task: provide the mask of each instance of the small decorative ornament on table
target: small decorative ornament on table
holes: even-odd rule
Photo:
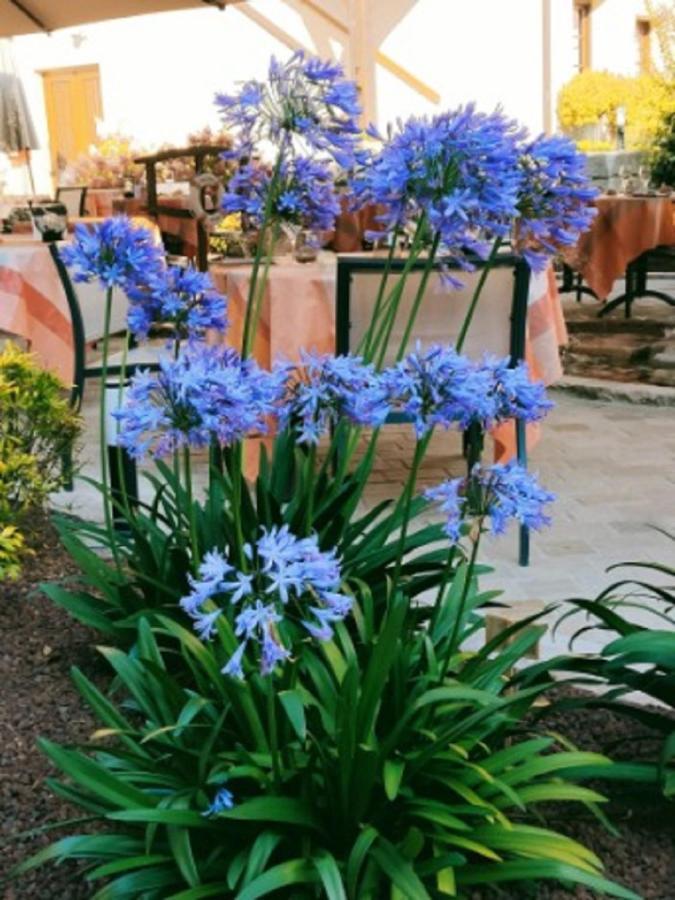
[[[53,203],[40,206],[31,206],[31,212],[35,228],[41,236],[43,241],[46,242],[62,240],[67,230],[67,210],[64,204],[58,203]]]
[[[319,247],[319,241],[317,235],[311,231],[306,229],[302,229],[296,234],[294,248],[294,257],[296,261],[302,263],[315,261],[317,259]]]

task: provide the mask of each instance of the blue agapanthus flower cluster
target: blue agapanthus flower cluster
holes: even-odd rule
[[[332,157],[341,168],[350,169],[355,163],[360,132],[358,118],[360,111],[355,82],[346,79],[340,64],[309,57],[299,50],[285,64],[272,57],[266,82],[252,80],[244,83],[235,94],[217,94],[216,103],[220,110],[224,126],[236,133],[235,147],[225,155],[238,159],[251,157],[257,145],[268,141],[285,150],[298,149],[302,155],[308,150]]]
[[[291,426],[296,430],[298,443],[314,444],[343,418],[357,426],[377,428],[383,424],[390,410],[389,393],[384,377],[378,373],[372,365],[364,363],[359,357],[320,355],[303,353],[300,367],[294,370],[289,378],[287,392],[280,410],[280,423],[282,427]]]
[[[411,418],[416,436],[420,439],[435,427],[466,429],[474,423],[486,430],[502,421],[515,417],[527,423],[541,419],[553,405],[546,397],[544,384],[530,380],[528,365],[523,362],[512,368],[508,359],[486,358],[479,363],[457,353],[453,347],[434,345],[425,350],[418,348],[393,367],[382,373],[393,409]]]
[[[202,814],[205,817],[211,817],[234,808],[235,803],[233,794],[226,787],[221,787],[216,793],[213,800]]]
[[[488,467],[476,466],[469,477],[448,480],[427,490],[424,497],[439,505],[446,518],[445,530],[452,541],[459,541],[461,534],[461,526],[468,517],[479,519],[489,518],[492,533],[496,535],[503,533],[509,521],[514,520],[532,529],[539,529],[550,524],[550,518],[543,509],[555,499],[555,495],[543,489],[535,476],[515,461],[505,464],[495,464]]]
[[[561,247],[574,245],[581,233],[589,228],[597,211],[591,202],[599,192],[589,182],[585,169],[585,160],[569,139],[557,136],[541,136],[521,147],[518,163],[519,176],[517,232],[518,249],[533,269],[542,269],[552,255],[559,252]]]
[[[81,224],[76,225],[73,242],[60,249],[61,256],[66,265],[74,269],[74,280],[81,282],[97,281],[104,289],[119,288],[126,290],[160,271],[164,263],[164,252],[149,230],[135,226],[126,216],[115,216],[92,226]]]
[[[145,339],[153,324],[172,324],[179,338],[195,338],[210,329],[223,332],[227,329],[227,298],[216,291],[209,275],[193,269],[167,266],[164,249],[148,229],[135,225],[127,216],[116,216],[94,225],[77,225],[73,242],[60,250],[65,264],[73,268],[75,281],[98,281],[105,289],[117,287],[126,293],[129,301],[127,323],[130,332],[138,339]]]
[[[489,115],[477,112],[473,104],[432,117],[412,118],[398,125],[398,129],[355,179],[354,188],[358,202],[378,204],[384,211],[380,214],[381,234],[403,229],[426,215],[429,234],[440,236],[440,254],[455,256],[461,264],[465,259],[464,251],[470,250],[482,257],[486,256],[491,239],[508,234],[516,210],[519,182],[517,165],[519,130],[516,123],[497,111]]]
[[[209,274],[200,272],[192,267],[169,266],[153,271],[140,274],[128,288],[129,307],[127,315],[127,325],[137,339],[145,339],[152,325],[159,323],[171,324],[179,338],[195,338],[210,330],[225,332],[228,326],[227,311],[227,298],[216,290]]]
[[[340,206],[335,189],[334,176],[330,168],[325,162],[305,156],[295,156],[284,160],[281,164],[269,217],[279,222],[317,231],[331,229],[340,210]],[[231,179],[222,200],[222,208],[225,213],[242,212],[246,214],[251,225],[258,228],[262,225],[272,176],[267,169],[259,164],[250,163],[240,167]]]
[[[341,570],[335,551],[321,551],[316,535],[299,539],[286,525],[263,530],[255,545],[245,547],[250,570],[238,571],[220,552],[212,551],[205,556],[199,568],[198,577],[190,580],[191,592],[179,602],[182,608],[192,619],[195,630],[204,641],[210,639],[216,631],[218,619],[224,614],[232,618],[239,645],[222,670],[225,675],[244,678],[244,656],[249,648],[255,647],[261,674],[266,675],[291,656],[281,631],[290,623],[298,624],[312,637],[323,642],[331,639],[335,623],[343,620],[351,610],[351,598],[340,592]],[[227,600],[228,606],[218,606],[215,601],[220,597]]]
[[[266,432],[269,418],[275,411],[283,390],[284,383],[281,373],[271,373],[262,369],[252,360],[244,360],[231,348],[192,343],[183,348],[176,359],[164,357],[157,372],[142,371],[135,375],[126,394],[123,407],[114,413],[120,424],[118,441],[134,458],[139,459],[150,453],[159,459],[182,447],[206,448],[214,438],[222,445],[229,445],[253,434]]]
[[[487,375],[490,383],[489,397],[492,402],[492,408],[486,418],[476,418],[485,430],[500,422],[513,418],[529,423],[543,419],[555,404],[547,398],[545,385],[540,381],[532,380],[527,362],[521,362],[512,367],[509,358],[488,357],[479,365]]]

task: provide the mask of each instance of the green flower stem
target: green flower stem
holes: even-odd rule
[[[275,790],[279,792],[281,788],[281,773],[279,755],[279,750],[278,729],[276,711],[276,694],[273,683],[273,678],[270,674],[266,679],[267,711],[269,741]]]
[[[427,283],[433,269],[440,241],[440,235],[438,232],[434,238],[423,272],[422,276],[405,329],[396,357],[397,362],[401,360],[405,354],[420,307],[425,295]]]
[[[187,517],[189,524],[190,542],[192,554],[192,570],[196,574],[200,561],[200,557],[196,517],[194,503],[191,461],[189,447],[183,449],[183,461],[184,475],[187,509]]]
[[[444,567],[442,579],[436,596],[430,621],[429,629],[433,630],[438,618],[444,596],[450,581],[450,577],[452,573],[452,569],[457,549],[457,544],[452,544],[447,555],[446,563]]]
[[[383,317],[369,355],[365,361],[372,361],[379,349],[379,356],[377,362],[377,368],[382,367],[393,328],[395,324],[403,293],[408,277],[419,257],[422,249],[423,237],[426,227],[426,217],[424,213],[418,222],[410,251],[398,280],[382,309]],[[375,327],[372,322],[370,328]]]
[[[242,342],[241,354],[243,359],[247,358],[253,345],[257,323],[257,316],[254,311],[259,269],[265,249],[265,239],[269,227],[281,169],[284,157],[286,137],[280,146],[272,176],[270,180],[253,266],[249,287]],[[271,256],[272,247],[267,257]]]
[[[305,484],[307,500],[305,511],[305,534],[310,535],[312,531],[313,518],[314,512],[314,495],[316,487],[315,477],[316,463],[316,455],[317,451],[316,444],[312,444],[307,454],[306,461],[306,469]]]
[[[502,242],[502,238],[498,237],[494,242],[488,258],[482,270],[463,323],[460,330],[455,347],[456,351],[460,353],[462,349],[480,297],[488,276],[500,249]]]
[[[101,373],[101,396],[99,406],[99,435],[101,476],[105,525],[114,560],[118,570],[121,565],[116,543],[112,518],[110,484],[108,465],[106,432],[107,424],[107,383],[111,316],[112,306],[113,289],[109,287],[106,292],[104,319],[104,328]]]
[[[127,519],[131,518],[132,511],[127,492],[124,472],[123,455],[124,451],[120,449],[116,456],[118,476],[120,487],[121,501],[124,512]],[[124,395],[130,336],[127,330],[124,342],[120,372],[118,396],[118,408],[122,406]]]
[[[272,225],[272,234],[268,253],[267,253],[261,275],[255,274],[255,288],[252,301],[253,311],[249,321],[250,326],[248,341],[244,346],[243,358],[247,357],[252,351],[261,315],[265,291],[268,282],[269,272],[275,247],[279,236],[280,228],[279,222],[275,221]],[[247,304],[247,319],[249,310]],[[252,285],[254,282],[252,273]]]
[[[443,665],[441,671],[441,682],[445,677],[456,648],[456,644],[466,603],[472,580],[481,540],[483,519],[481,518],[477,524],[478,531],[475,538],[472,538],[472,547],[466,572],[465,579],[459,604]]]
[[[415,490],[419,471],[433,433],[433,429],[417,442],[409,476],[404,487],[403,493],[397,504],[395,512],[403,508],[403,515],[396,559],[396,563],[393,580],[394,589],[398,585],[405,549],[405,545],[408,533],[410,514],[410,507]]]
[[[244,551],[244,540],[242,526],[241,508],[242,496],[243,464],[243,454],[244,448],[243,441],[239,441],[233,448],[233,462],[231,475],[232,481],[232,517],[235,529],[235,540],[236,544],[235,551],[240,569],[245,572],[247,568],[246,557]]]
[[[370,343],[372,336],[373,328],[379,317],[381,308],[388,279],[390,274],[392,262],[396,251],[400,228],[397,226],[392,236],[391,246],[387,255],[385,266],[379,286],[374,307],[370,326],[363,336],[356,351],[358,355],[368,356],[370,349]]]

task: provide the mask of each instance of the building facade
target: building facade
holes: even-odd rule
[[[348,71],[359,80],[367,116],[382,126],[396,118],[431,112],[471,101],[487,111],[499,105],[535,132],[556,130],[555,106],[558,90],[578,70],[590,67],[632,75],[654,62],[657,51],[650,25],[647,0],[397,0],[253,0],[221,11],[214,8],[137,17],[13,39],[15,68],[23,81],[40,139],[40,149],[32,154],[37,191],[50,192],[58,178],[58,168],[88,146],[96,134],[125,133],[147,149],[169,142],[181,145],[189,132],[219,124],[212,101],[215,92],[230,89],[237,80],[263,76],[270,54],[287,55],[295,46],[342,59]],[[9,190],[26,190],[22,168],[9,173]]]

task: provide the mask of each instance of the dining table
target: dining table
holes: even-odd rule
[[[65,290],[49,248],[49,244],[30,234],[0,234],[0,332],[11,337],[35,355],[41,365],[55,373],[69,386],[73,383],[75,362],[74,333],[70,308]],[[102,337],[105,305],[104,290],[96,283],[78,283],[75,288],[81,314],[85,342]],[[116,291],[112,308],[111,333],[126,329],[126,298]],[[161,238],[156,225],[144,217],[135,217],[131,221],[152,231],[158,244]],[[76,220],[84,224],[95,224],[104,220],[90,217]]]
[[[316,262],[298,263],[291,257],[277,257],[271,266],[262,304],[260,320],[252,352],[258,362],[268,369],[278,358],[298,362],[303,350],[319,353],[336,353],[336,287],[337,255],[321,252]],[[531,273],[528,301],[525,357],[532,377],[549,385],[559,380],[563,373],[559,349],[567,343],[567,333],[553,267],[549,266],[544,271]],[[223,261],[212,264],[211,273],[217,289],[228,295],[230,327],[226,340],[234,346],[240,347],[252,273],[252,265]],[[492,430],[495,461],[505,461],[514,457],[516,450],[515,422],[507,422]],[[480,334],[492,331],[493,310],[489,304],[479,304],[471,327],[477,356],[480,351]],[[535,424],[528,427],[528,445],[532,446],[540,437],[540,427]],[[430,290],[445,290],[439,279],[437,286],[430,285]]]
[[[658,247],[675,245],[675,207],[670,194],[629,195],[621,194],[603,194],[595,199],[597,214],[589,230],[582,234],[576,245],[563,253],[564,262],[582,276],[585,283],[599,300],[606,302],[613,290],[616,281],[626,275],[629,265],[645,253]]]

